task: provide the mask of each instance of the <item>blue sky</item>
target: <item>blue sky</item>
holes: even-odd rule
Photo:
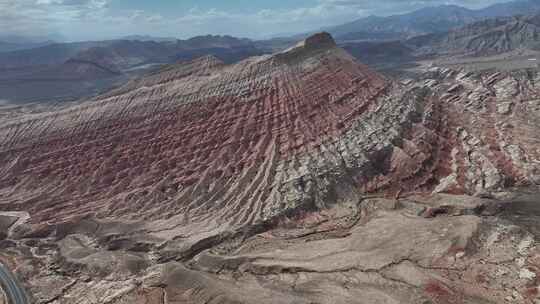
[[[285,33],[296,33],[313,30],[350,21],[370,15],[388,15],[408,12],[419,8],[444,4],[456,4],[471,8],[480,8],[503,0],[378,0],[289,0],[285,1],[271,0],[104,0],[0,0],[0,35],[19,35],[42,36],[53,35],[70,41],[113,38],[134,34],[185,38],[206,34],[228,34],[241,37],[264,38]]]

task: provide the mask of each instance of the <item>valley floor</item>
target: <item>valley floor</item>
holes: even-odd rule
[[[304,213],[254,235],[225,238],[187,260],[156,261],[151,258],[160,253],[117,240],[96,247],[95,241],[102,244],[105,230],[99,228],[85,234],[91,226],[108,227],[108,234],[123,229],[113,223],[83,221],[69,228],[80,233],[69,235],[55,246],[51,241],[41,240],[36,244],[19,243],[9,246],[3,241],[3,255],[11,255],[11,264],[30,276],[35,266],[49,270],[27,278],[37,303],[80,303],[329,303],[536,303],[540,270],[540,247],[537,242],[540,232],[540,189],[528,188],[495,193],[489,198],[439,194],[430,196],[416,195],[396,199],[369,196],[358,201],[334,206],[324,210]],[[83,265],[90,273],[80,272]]]

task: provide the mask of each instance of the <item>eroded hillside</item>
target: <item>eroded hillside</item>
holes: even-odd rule
[[[291,49],[272,55],[251,58],[229,66],[212,57],[205,57],[146,76],[87,103],[54,111],[21,116],[0,127],[0,222],[5,231],[0,258],[18,273],[36,303],[495,303],[533,301],[537,293],[536,272],[540,270],[536,220],[538,215],[536,187],[540,182],[540,73],[530,72],[474,74],[434,67],[418,79],[399,83],[380,76],[336,46],[329,34],[314,35]]]

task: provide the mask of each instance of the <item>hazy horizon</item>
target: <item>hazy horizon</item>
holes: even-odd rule
[[[125,1],[121,0],[0,0],[0,35],[28,36],[67,41],[100,40],[132,35],[148,35],[160,37],[173,37],[182,39],[205,34],[227,35],[257,39],[266,38],[315,30],[329,26],[336,25],[372,15],[382,16],[406,13],[417,9],[447,4],[452,4],[474,9],[485,7],[495,3],[508,2],[503,0],[457,0],[453,1],[437,0],[412,1],[392,0],[374,2],[365,0],[301,0],[287,1],[239,0],[232,3],[214,0],[199,1],[189,0],[184,1],[164,0],[159,2],[144,0]]]

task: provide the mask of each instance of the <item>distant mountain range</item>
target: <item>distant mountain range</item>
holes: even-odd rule
[[[89,42],[63,43],[55,43],[36,48],[0,53],[0,98],[19,102],[43,100],[57,100],[74,99],[98,93],[120,84],[149,70],[156,69],[161,65],[190,60],[207,55],[212,55],[226,63],[232,63],[248,57],[262,54],[266,52],[249,39],[242,39],[229,36],[215,36],[207,35],[184,40],[163,41],[157,42],[153,40],[116,40]]]
[[[446,5],[424,8],[410,13],[385,17],[371,16],[340,25],[323,29],[336,37],[338,41],[357,40],[390,40],[398,38],[404,39],[425,34],[446,32],[455,28],[461,27],[467,24],[486,19],[496,17],[503,17],[540,12],[540,0],[520,0],[511,2],[496,4],[482,9],[474,10],[454,5]]]
[[[56,38],[57,39],[61,37],[51,35],[39,37],[33,36],[7,35],[0,35],[0,53],[28,49],[35,48],[55,43]]]
[[[393,69],[399,66],[405,66],[419,60],[429,58],[450,58],[476,57],[498,55],[510,56],[522,54],[533,54],[540,51],[540,13],[534,15],[507,17],[498,17],[479,21],[442,33],[434,33],[417,36],[409,39],[388,41],[375,41],[341,42],[340,46],[360,60],[380,70]],[[518,52],[513,54],[514,50]]]
[[[36,48],[54,43],[55,42],[49,41],[40,42],[34,43],[14,43],[2,41],[0,41],[0,53],[21,50]]]
[[[0,98],[15,101],[54,100],[74,99],[101,92],[148,71],[156,69],[161,65],[190,60],[211,54],[225,63],[233,63],[251,56],[279,51],[293,45],[307,34],[301,34],[296,36],[258,41],[228,36],[200,36],[182,41],[172,37],[158,37],[139,35],[129,36],[114,40],[61,43],[35,38],[30,39],[14,36],[0,36]],[[384,17],[369,17],[326,29],[340,45],[363,62],[379,67],[400,64],[428,54],[455,54],[478,55],[506,52],[521,47],[538,48],[540,17],[531,14],[540,11],[540,0],[520,0],[490,6],[483,9],[473,10],[453,5],[446,5],[421,9],[407,14]]]
[[[476,22],[465,26],[461,28],[452,30],[446,33],[439,33],[416,37],[409,40],[405,43],[418,49],[418,52],[426,54],[436,53],[440,55],[449,54],[471,55],[474,56],[498,54],[518,49],[540,49],[540,14],[527,16],[505,17],[494,18]]]
[[[38,36],[34,35],[27,35],[7,34],[0,34],[0,41],[7,43],[16,44],[37,44],[50,42],[57,41],[63,41],[62,37],[58,35],[42,35]]]
[[[104,42],[86,42],[64,43],[54,43],[35,48],[21,50],[9,52],[0,53],[0,70],[42,65],[51,65],[63,63],[71,57],[75,56],[80,52],[95,47],[110,45],[111,42],[102,41]]]
[[[158,63],[165,64],[181,61],[191,60],[206,55],[212,55],[227,63],[231,63],[252,56],[264,53],[256,47],[253,42],[247,39],[240,39],[229,36],[199,36],[186,40],[166,41],[162,42],[133,40],[122,40],[114,41],[107,45],[89,48],[80,52],[76,55],[70,58],[70,62],[92,63],[115,72],[120,73],[138,66]]]
[[[250,39],[242,39],[229,36],[215,36],[209,35],[194,37],[190,39],[158,42],[151,40],[146,41],[138,40],[116,40],[85,42],[63,43],[55,43],[36,48],[19,51],[0,53],[0,69],[24,67],[28,66],[61,64],[72,58],[90,61],[108,61],[112,64],[128,68],[149,62],[155,62],[170,63],[178,58],[190,60],[186,53],[197,56],[197,50],[208,50],[208,54],[213,55],[227,62],[235,59],[227,55],[237,49],[250,53],[261,53]]]

